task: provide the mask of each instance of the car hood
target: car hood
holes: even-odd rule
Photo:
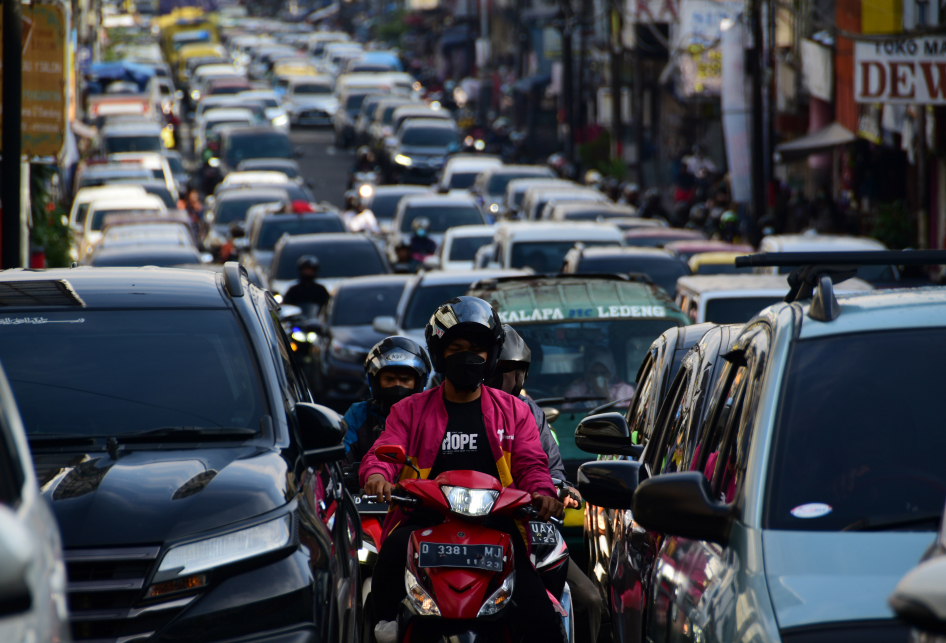
[[[74,453],[35,453],[34,458],[43,493],[58,517],[64,548],[122,546],[161,542],[220,527],[254,517],[284,505],[287,501],[287,464],[277,451],[253,446],[231,446],[226,447],[155,450],[135,450],[135,445],[124,445],[115,461],[106,452]]]
[[[448,148],[440,146],[411,146],[403,145],[398,148],[397,152],[406,156],[415,156],[420,157],[435,156],[444,157],[448,152]]]
[[[780,629],[818,623],[893,618],[894,614],[886,601],[900,579],[917,564],[925,551],[936,536],[935,532],[813,532],[766,530],[762,536],[766,579]]]
[[[295,108],[303,107],[332,108],[337,107],[338,103],[336,98],[329,96],[327,97],[293,97],[291,103]]]
[[[364,347],[366,352],[377,343],[384,339],[387,335],[376,332],[370,324],[366,325],[340,326],[333,326],[331,330],[332,337],[341,343],[356,346]]]

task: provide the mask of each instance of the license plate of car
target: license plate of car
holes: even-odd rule
[[[531,545],[554,545],[557,539],[555,529],[551,523],[544,522],[530,521]]]
[[[498,571],[503,569],[504,561],[504,554],[503,547],[498,545],[459,545],[421,542],[418,563],[419,567],[452,567],[473,568]]]

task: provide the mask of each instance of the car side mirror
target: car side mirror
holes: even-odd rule
[[[905,575],[899,582],[888,600],[890,605],[901,620],[924,632],[946,634],[946,603],[942,592],[943,580],[946,576],[946,557],[940,556],[923,562]]]
[[[579,424],[575,431],[575,443],[577,447],[587,452],[600,455],[622,455],[639,458],[643,450],[643,446],[633,444],[628,425],[623,414],[616,412],[610,412],[585,417]]]
[[[440,268],[441,266],[440,256],[432,255],[427,257],[422,261],[424,269],[429,270],[436,270]]]
[[[640,473],[640,463],[635,461],[621,460],[587,462],[579,467],[577,477],[577,488],[583,499],[595,506],[610,509],[627,509],[631,507],[635,491],[639,483]]]
[[[279,317],[280,321],[287,321],[296,318],[301,318],[303,312],[301,307],[285,304],[281,304],[279,310]]]
[[[560,416],[561,412],[558,408],[550,407],[541,407],[541,410],[545,413],[546,419],[549,424],[553,424]]]
[[[712,499],[712,492],[709,483],[701,472],[680,472],[659,475],[642,482],[635,493],[632,506],[634,519],[647,530],[695,540],[704,540],[726,546],[730,535],[732,520],[731,508]]]
[[[293,411],[297,421],[307,464],[313,466],[338,460],[344,457],[345,449],[342,441],[348,426],[337,412],[320,405],[300,402],[296,404]]]
[[[391,316],[379,316],[374,318],[372,325],[373,330],[378,333],[389,336],[398,334],[398,329],[396,319]]]
[[[12,510],[0,504],[0,618],[29,611],[32,604],[32,598],[27,579],[28,572],[34,552],[30,534]]]
[[[382,445],[376,447],[374,452],[376,457],[380,460],[388,463],[404,465],[407,461],[406,455],[403,446],[399,445]]]

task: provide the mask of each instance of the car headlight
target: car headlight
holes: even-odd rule
[[[364,359],[366,352],[362,347],[345,344],[333,339],[330,345],[331,354],[337,359],[341,361],[357,363]]]
[[[427,616],[440,616],[441,612],[435,602],[419,583],[416,578],[407,568],[405,571],[405,585],[410,602],[420,615]]]
[[[499,211],[499,205],[494,203],[489,206],[489,208],[490,212],[494,213],[498,213]]]
[[[370,197],[373,193],[373,188],[370,184],[362,184],[359,188],[358,192],[361,197],[366,199]]]
[[[190,92],[190,95],[193,101],[199,101],[201,95],[200,91],[195,89]]]
[[[513,571],[504,581],[500,587],[485,601],[478,612],[477,617],[494,615],[502,609],[510,600],[513,593],[515,582],[515,572]]]
[[[271,120],[271,122],[274,127],[280,127],[285,126],[289,124],[289,118],[287,114],[283,114]]]
[[[467,488],[442,485],[441,489],[453,512],[472,517],[488,515],[500,492],[492,490]]]
[[[159,572],[175,572],[179,576],[192,574],[277,550],[287,546],[292,538],[291,515],[286,515],[279,518],[241,530],[174,547],[165,554],[158,569]]]
[[[409,157],[401,154],[397,154],[394,159],[397,164],[409,167],[412,165],[412,159]]]

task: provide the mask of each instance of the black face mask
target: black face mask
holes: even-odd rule
[[[377,395],[377,400],[385,411],[389,411],[394,404],[408,397],[414,393],[414,389],[401,386],[395,386],[393,387],[380,388]]]
[[[464,351],[445,357],[445,378],[450,381],[458,391],[476,391],[484,380],[486,363],[484,359],[475,353],[468,351]]]

